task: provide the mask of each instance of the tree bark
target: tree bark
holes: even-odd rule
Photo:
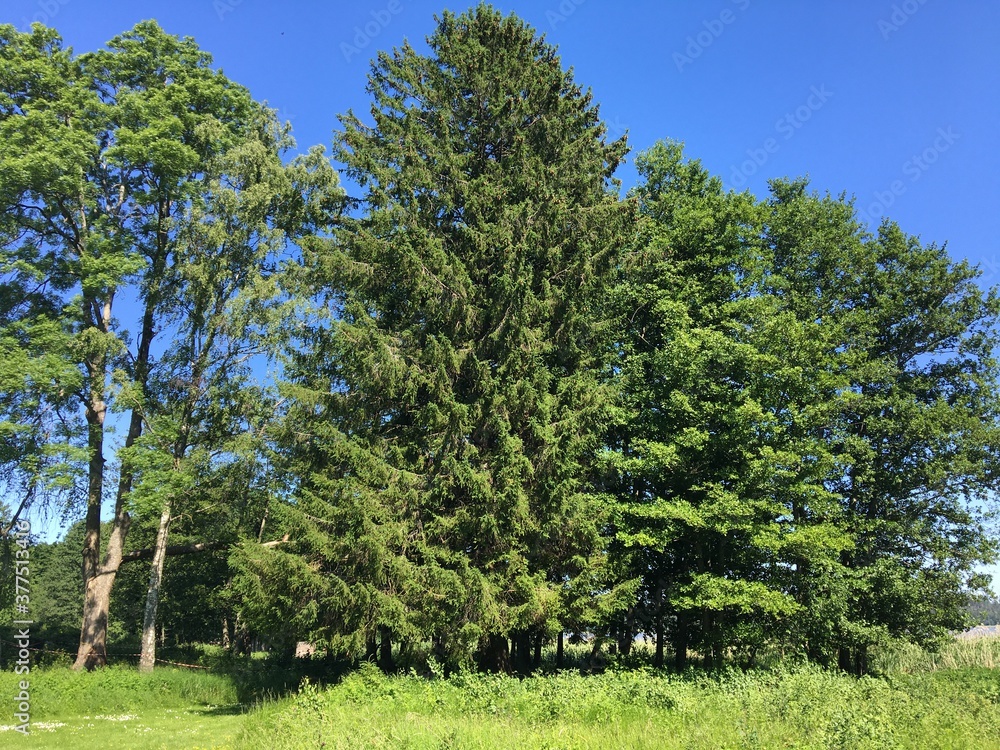
[[[103,453],[106,410],[105,387],[107,372],[107,358],[105,353],[100,352],[86,357],[85,364],[89,383],[85,410],[88,427],[88,449],[90,454],[88,466],[88,488],[84,543],[82,553],[82,580],[84,591],[84,609],[78,653],[74,669],[86,668],[90,670],[107,662],[106,645],[107,611],[100,611],[97,605],[109,584],[100,574],[99,565],[101,541],[101,508],[103,497],[105,458]],[[83,304],[85,317],[91,317],[91,326],[106,333],[110,320],[110,300],[104,304],[100,315],[93,311],[100,308],[98,300],[86,297]]]
[[[103,399],[103,390],[99,392],[92,386],[86,410],[86,417],[88,424],[88,448],[90,455],[88,466],[88,488],[84,546],[82,552],[82,580],[85,586],[97,573],[100,551],[100,516],[103,492],[103,483],[105,460],[103,453],[104,441],[104,423],[106,415],[106,405]],[[92,379],[98,377],[97,369],[103,372],[103,364],[95,363],[90,366]]]
[[[527,676],[531,673],[531,661],[532,657],[531,636],[530,632],[526,630],[520,630],[512,634],[511,639],[512,648],[511,659],[514,670],[519,674]]]
[[[624,620],[621,624],[618,634],[618,646],[619,652],[624,659],[630,655],[635,638],[634,623],[634,608],[630,608]]]
[[[103,441],[105,404],[103,400],[106,362],[102,356],[101,362],[88,366],[91,376],[91,402],[88,406],[87,418],[90,424],[89,443],[92,451],[91,456],[85,543],[83,552],[84,590],[84,603],[78,652],[73,668],[90,670],[107,664],[106,640],[111,593],[122,557],[131,519],[126,510],[126,502],[132,486],[133,476],[128,467],[123,467],[116,496],[113,526],[103,562],[98,569],[100,542],[100,510],[103,488]],[[148,298],[146,304],[133,375],[144,393],[147,387],[150,346],[155,335],[154,322],[155,298]],[[132,409],[125,447],[131,447],[142,433],[142,414],[138,406]],[[103,325],[105,332],[111,321],[111,307],[105,304]],[[94,385],[96,376],[100,374],[100,396]],[[91,409],[99,405],[99,409],[92,420]]]
[[[156,616],[166,549],[166,542],[169,528],[171,504],[168,499],[164,505],[159,523],[146,600],[139,668],[139,672],[152,672],[155,662],[156,638]]]
[[[675,640],[674,667],[679,673],[687,669],[688,659],[689,624],[686,615],[678,613],[677,618]]]
[[[664,662],[664,643],[665,637],[662,614],[656,616],[655,633],[656,642],[655,646],[654,667],[662,667]]]
[[[172,556],[228,549],[231,545],[230,541],[214,540],[213,541],[173,545],[167,545],[164,550],[165,556]],[[142,560],[152,560],[157,550],[156,546],[131,552],[122,556],[121,564]],[[281,541],[263,543],[259,546],[266,547],[277,546]]]

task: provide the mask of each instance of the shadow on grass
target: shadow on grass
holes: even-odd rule
[[[190,710],[190,713],[202,716],[209,717],[229,716],[242,715],[248,712],[251,708],[251,705],[240,703],[226,706],[214,706]]]

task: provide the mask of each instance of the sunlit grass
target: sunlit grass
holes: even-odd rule
[[[474,675],[442,680],[408,677],[385,678],[366,669],[325,692],[308,687],[292,699],[249,714],[233,747],[242,750],[265,746],[274,750],[306,748],[505,748],[583,750],[602,748],[928,748],[1000,748],[1000,684],[996,675],[987,669],[859,679],[805,666],[772,672],[671,676],[641,671],[588,676],[569,674],[522,679]]]
[[[1000,639],[949,644],[937,655],[902,648],[882,657],[883,676],[858,679],[805,664],[748,672],[733,669],[718,675],[695,671],[680,676],[646,667],[585,676],[576,669],[524,679],[477,674],[432,678],[414,675],[385,677],[369,664],[328,689],[305,681],[296,695],[252,706],[237,701],[243,692],[236,678],[203,670],[157,669],[153,675],[139,675],[133,668],[119,667],[79,674],[63,667],[31,671],[32,735],[26,738],[13,731],[13,716],[0,716],[0,747],[145,750],[165,748],[207,748],[231,750],[334,748],[507,748],[579,750],[594,748],[923,748],[1000,749],[1000,671],[988,667],[1000,662]],[[0,693],[13,695],[18,675],[0,673]],[[284,683],[288,668],[274,666]],[[261,665],[246,664],[248,675]]]

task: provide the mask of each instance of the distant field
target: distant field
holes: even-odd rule
[[[956,635],[959,640],[969,640],[983,638],[995,638],[1000,636],[1000,625],[979,625]]]

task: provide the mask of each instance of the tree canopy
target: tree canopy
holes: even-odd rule
[[[331,158],[318,146],[293,159],[290,130],[195,45],[144,21],[100,51],[74,56],[52,29],[0,27],[0,475],[8,499],[2,527],[42,501],[86,516],[70,537],[83,548],[83,613],[77,666],[102,665],[109,623],[136,638],[140,618],[136,595],[147,578],[143,664],[152,667],[156,624],[198,601],[204,615],[186,637],[253,633],[279,649],[304,639],[348,659],[376,659],[384,669],[421,648],[449,668],[532,671],[544,644],[572,635],[592,637],[595,656],[609,639],[626,655],[640,634],[655,640],[657,664],[752,662],[770,648],[861,675],[876,649],[901,640],[929,646],[967,621],[968,606],[989,586],[979,567],[998,556],[991,525],[1000,459],[999,293],[982,288],[980,270],[888,221],[869,228],[846,196],[814,193],[805,179],[773,179],[768,196],[729,191],[676,141],[661,140],[637,156],[638,183],[623,196],[615,175],[628,153],[627,137],[610,138],[597,105],[548,42],[522,20],[483,4],[460,14],[443,11],[423,53],[406,43],[374,59],[368,77],[369,111],[342,115]],[[73,593],[44,579],[57,595],[44,617],[63,623]],[[118,411],[128,426],[109,466],[108,414]],[[129,573],[111,597],[120,564],[151,559],[148,576]],[[169,554],[208,552],[212,555],[167,565]],[[110,494],[115,516],[102,530],[101,505]],[[42,553],[65,566],[65,546]],[[354,188],[343,192],[334,162]]]

